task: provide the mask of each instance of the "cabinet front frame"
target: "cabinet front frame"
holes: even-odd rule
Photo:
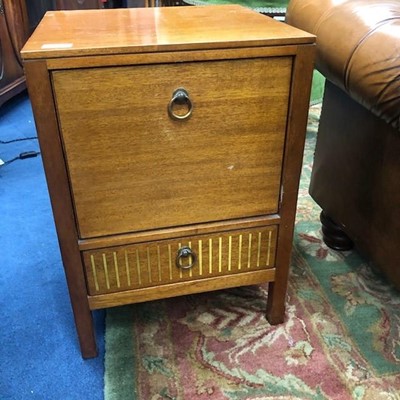
[[[240,49],[161,53],[133,55],[123,55],[29,60],[25,61],[25,72],[27,77],[28,89],[34,113],[50,197],[72,306],[82,354],[84,358],[96,357],[97,351],[91,309],[102,308],[153,298],[157,289],[141,289],[129,294],[113,294],[111,298],[107,297],[94,299],[87,294],[86,282],[76,226],[76,217],[74,212],[70,187],[58,125],[50,76],[51,70],[58,69],[131,64],[133,59],[140,63],[157,62],[191,60],[239,57],[278,55],[294,57],[287,122],[286,142],[283,161],[279,216],[279,230],[275,263],[275,269],[255,272],[247,277],[240,275],[225,278],[224,287],[270,282],[267,303],[267,317],[271,324],[277,324],[284,320],[285,302],[300,173],[301,169],[308,110],[315,45],[311,44],[292,46],[281,46]],[[185,282],[175,285],[172,292],[167,286],[156,294],[165,297],[217,289],[221,287],[221,279],[217,277],[199,282],[193,282],[189,285]]]

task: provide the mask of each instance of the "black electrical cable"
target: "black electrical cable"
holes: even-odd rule
[[[22,159],[20,160],[24,159],[36,157],[40,154],[40,152],[32,151],[28,151],[26,152],[20,153],[19,156],[13,158],[9,160],[6,161],[5,160],[3,165],[7,165],[17,160]]]
[[[0,144],[7,144],[17,142],[19,141],[32,140],[38,139],[36,135],[35,137],[31,137],[21,138],[14,139],[6,141],[0,140]]]

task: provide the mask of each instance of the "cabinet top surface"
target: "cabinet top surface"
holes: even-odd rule
[[[220,6],[192,6],[95,10],[67,11],[48,11],[22,50],[22,57],[26,59],[131,53],[145,53],[149,52],[225,48],[234,48],[302,44],[310,44],[315,42],[315,36],[240,6],[234,5],[224,5]]]

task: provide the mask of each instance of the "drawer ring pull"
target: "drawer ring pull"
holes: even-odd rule
[[[179,248],[178,253],[176,259],[176,266],[179,268],[184,269],[188,269],[192,268],[195,264],[197,260],[197,257],[195,253],[190,247],[186,246]],[[191,263],[184,265],[182,263],[182,259],[184,259],[188,258],[191,257],[192,261]]]
[[[184,120],[190,117],[191,113],[192,115],[193,106],[188,93],[184,88],[177,88],[174,92],[170,101],[168,105],[168,113],[171,118],[177,120]],[[186,104],[187,108],[187,112],[184,114],[176,114],[174,111],[174,105],[182,105]]]

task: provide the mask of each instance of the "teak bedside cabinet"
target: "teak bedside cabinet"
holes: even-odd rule
[[[283,322],[299,180],[301,169],[315,48],[314,36],[239,6],[224,6],[155,8],[48,12],[22,51],[29,93],[34,113],[58,237],[83,358],[93,357],[97,354],[91,310],[225,288],[269,282],[266,316],[272,325]]]

